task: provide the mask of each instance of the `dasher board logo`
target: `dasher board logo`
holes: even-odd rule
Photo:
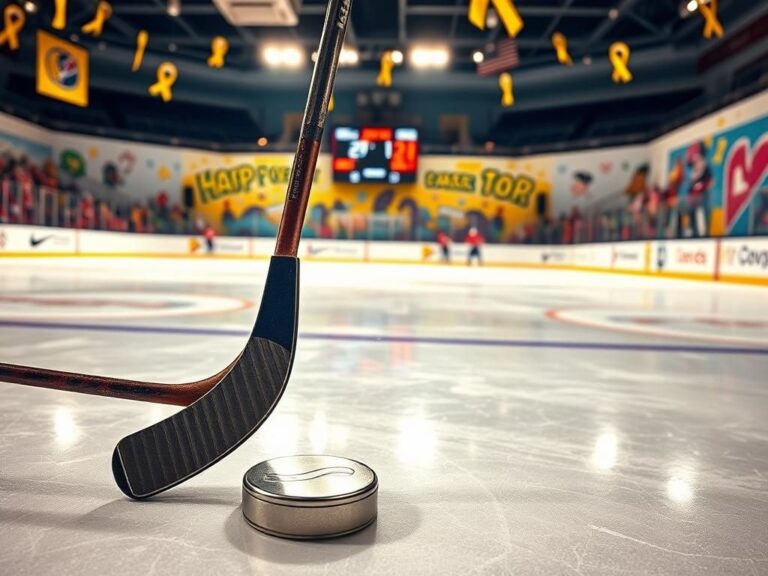
[[[67,236],[58,235],[54,233],[49,234],[43,233],[31,233],[29,237],[29,247],[35,249],[46,247],[44,248],[62,248],[70,246],[70,238]]]
[[[37,35],[37,92],[42,95],[47,96],[71,104],[83,107],[88,106],[89,60],[87,50],[39,29]]]
[[[764,245],[759,247],[745,243],[737,247],[735,246],[730,246],[724,249],[724,262],[728,267],[741,268],[764,271],[768,271],[768,246]]]
[[[308,258],[319,256],[330,258],[355,259],[354,260],[362,259],[364,250],[361,244],[357,243],[347,243],[343,241],[339,241],[331,243],[324,243],[320,244],[309,242],[306,244],[305,253]]]
[[[557,264],[561,264],[566,262],[568,258],[566,252],[561,250],[550,250],[542,252],[542,262],[545,263]]]

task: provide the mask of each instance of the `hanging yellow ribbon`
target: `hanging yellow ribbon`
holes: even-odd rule
[[[703,35],[706,39],[711,39],[713,35],[722,38],[724,34],[724,30],[722,25],[717,16],[717,0],[711,0],[709,4],[705,4],[703,0],[698,0],[699,10],[705,20],[705,27]]]
[[[514,3],[514,0],[470,0],[468,15],[469,22],[481,30],[485,30],[489,3],[492,2],[499,17],[506,27],[507,32],[510,37],[516,37],[525,25]]]
[[[112,16],[112,6],[107,2],[102,0],[98,3],[96,13],[93,19],[81,27],[81,32],[97,37],[102,34],[105,22]]]
[[[21,7],[15,4],[8,4],[5,8],[3,13],[4,27],[0,35],[0,46],[7,43],[9,49],[13,51],[18,50],[19,46],[19,33],[24,26],[26,19],[25,13]]]
[[[515,99],[513,90],[514,86],[512,75],[506,72],[499,75],[499,86],[502,92],[502,97],[501,102],[503,107],[510,107],[514,105]]]
[[[329,101],[328,112],[333,112],[335,105],[334,97],[332,94],[331,97]]]
[[[393,83],[392,75],[392,71],[395,65],[391,51],[387,51],[382,54],[380,65],[380,71],[376,81],[377,85],[383,87],[391,87]]]
[[[66,25],[67,5],[67,0],[55,0],[55,12],[54,17],[52,21],[52,26],[54,29],[61,30],[65,29]]]
[[[134,72],[139,70],[142,64],[149,38],[147,31],[143,30],[138,32],[136,40],[136,47],[133,61],[131,69]]]
[[[609,49],[609,59],[614,68],[612,78],[615,83],[629,83],[633,80],[633,76],[628,66],[631,52],[629,46],[623,42],[614,42]]]
[[[229,44],[226,38],[219,36],[213,38],[211,45],[211,55],[208,60],[209,67],[216,68],[223,68],[225,61],[225,57],[229,50]]]
[[[172,62],[162,62],[157,69],[157,82],[149,87],[148,91],[153,96],[160,96],[164,102],[172,101],[172,88],[178,77],[178,69]]]
[[[573,62],[568,50],[568,46],[567,39],[561,32],[557,32],[552,35],[551,39],[554,49],[556,50],[557,58],[560,64],[572,66]]]

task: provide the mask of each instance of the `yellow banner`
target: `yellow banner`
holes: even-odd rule
[[[47,96],[71,104],[83,107],[88,107],[89,81],[89,55],[87,50],[39,29],[37,35],[37,92],[42,95]]]
[[[506,159],[443,157],[422,157],[417,184],[406,185],[367,184],[355,185],[332,182],[331,158],[322,154],[318,164],[306,219],[305,234],[318,238],[362,238],[383,239],[414,238],[429,239],[442,230],[460,231],[472,225],[479,226],[491,241],[510,241],[520,226],[536,221],[537,195],[551,196],[551,161],[538,159],[516,163]],[[183,155],[183,186],[193,191],[195,214],[222,234],[273,236],[279,224],[292,162],[291,154],[227,155],[188,152]]]

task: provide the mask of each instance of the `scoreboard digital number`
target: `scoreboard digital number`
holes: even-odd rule
[[[386,183],[390,184],[415,183],[417,176],[419,144],[416,128],[354,127],[336,127],[333,134],[333,167],[334,181],[356,184],[361,183]]]

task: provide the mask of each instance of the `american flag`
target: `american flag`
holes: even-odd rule
[[[518,50],[515,38],[506,38],[497,42],[493,52],[486,55],[485,60],[477,65],[477,73],[481,76],[486,76],[495,75],[508,70],[519,66],[520,62]]]

